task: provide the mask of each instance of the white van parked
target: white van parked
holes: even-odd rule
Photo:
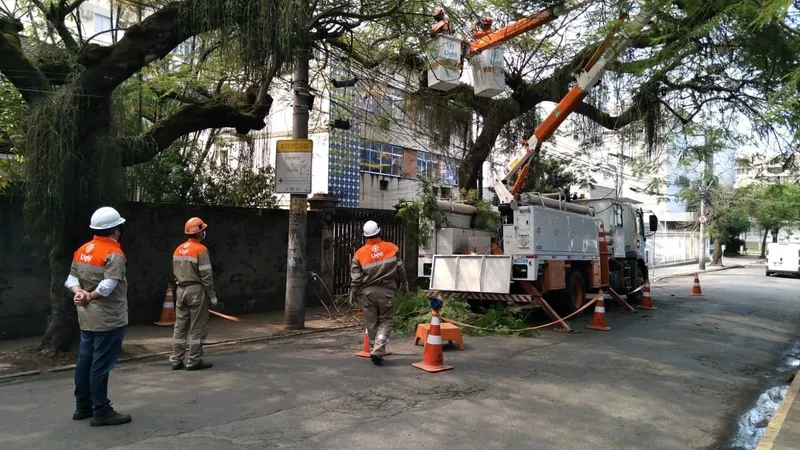
[[[765,264],[767,276],[778,273],[800,275],[800,243],[769,243],[767,248]]]

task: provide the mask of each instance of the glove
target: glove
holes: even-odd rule
[[[210,300],[211,306],[213,307],[217,306],[218,302],[218,300],[216,296],[212,296]]]
[[[400,290],[400,292],[401,296],[408,296],[410,291],[409,288],[409,284],[406,282],[405,282],[401,285]]]
[[[434,297],[430,299],[431,305],[431,306],[433,310],[440,310],[443,306],[443,301],[439,298]]]

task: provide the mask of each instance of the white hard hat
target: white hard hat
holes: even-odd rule
[[[101,207],[94,212],[90,221],[90,228],[96,230],[105,230],[113,228],[125,223],[125,219],[121,217],[118,211],[111,207]]]
[[[379,234],[381,230],[377,223],[371,220],[365,223],[363,227],[364,237],[373,237]]]

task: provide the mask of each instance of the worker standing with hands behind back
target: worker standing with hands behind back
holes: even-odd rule
[[[214,288],[211,262],[207,247],[203,244],[206,234],[207,224],[197,217],[193,217],[186,222],[184,232],[189,237],[187,241],[176,248],[173,254],[173,272],[177,283],[175,308],[176,316],[173,339],[172,370],[179,370],[185,368],[189,370],[200,370],[209,368],[213,365],[203,361],[203,345],[207,336],[209,313],[209,307],[218,305]],[[189,345],[188,355],[185,362],[187,338]]]
[[[409,289],[404,266],[398,248],[395,244],[382,240],[378,223],[369,220],[363,227],[363,234],[367,240],[365,245],[357,250],[351,263],[351,281],[350,300],[359,299],[364,308],[364,316],[371,346],[370,359],[376,364],[381,364],[386,352],[386,345],[393,329],[394,313],[393,299],[399,290],[402,295],[407,294]]]
[[[75,253],[65,287],[74,293],[73,301],[77,308],[80,336],[79,353],[74,373],[76,405],[72,420],[81,420],[92,417],[91,426],[121,425],[131,421],[131,415],[116,413],[107,397],[109,374],[116,364],[128,322],[126,259],[119,243],[125,221],[113,207],[102,207],[95,211],[90,220],[90,228],[96,231],[93,240],[80,247]]]

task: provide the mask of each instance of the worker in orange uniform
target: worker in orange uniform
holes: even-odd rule
[[[364,316],[371,346],[370,358],[376,364],[381,364],[386,352],[386,347],[393,328],[394,314],[394,298],[399,291],[403,295],[407,294],[409,289],[405,270],[398,248],[395,244],[382,240],[380,228],[376,222],[368,220],[363,227],[363,234],[367,241],[355,254],[351,264],[351,282],[350,297],[351,301],[358,299],[364,307]]]
[[[74,371],[76,406],[72,420],[81,420],[92,417],[91,426],[121,425],[131,422],[131,415],[116,413],[107,397],[109,374],[116,364],[128,322],[126,259],[119,243],[125,221],[113,207],[102,207],[95,211],[90,220],[90,229],[95,230],[93,239],[79,248],[75,253],[65,285],[74,294],[73,301],[76,306],[80,331],[80,339],[77,363]]]
[[[474,26],[472,31],[473,35],[473,38],[478,39],[482,38],[486,36],[492,32],[493,18],[488,16],[482,19],[477,21]]]
[[[173,339],[172,370],[199,370],[211,368],[212,364],[203,361],[203,345],[207,336],[207,330],[210,306],[217,306],[217,300],[212,277],[212,269],[208,248],[202,243],[206,235],[207,224],[197,217],[193,217],[186,222],[184,230],[189,239],[176,248],[173,254],[173,273],[176,280],[176,319]],[[186,352],[187,337],[189,345],[188,356]]]
[[[440,7],[436,7],[433,11],[433,17],[435,24],[432,29],[430,33],[430,37],[432,38],[442,34],[447,35],[452,35],[454,31],[450,22],[445,15],[444,9]]]

